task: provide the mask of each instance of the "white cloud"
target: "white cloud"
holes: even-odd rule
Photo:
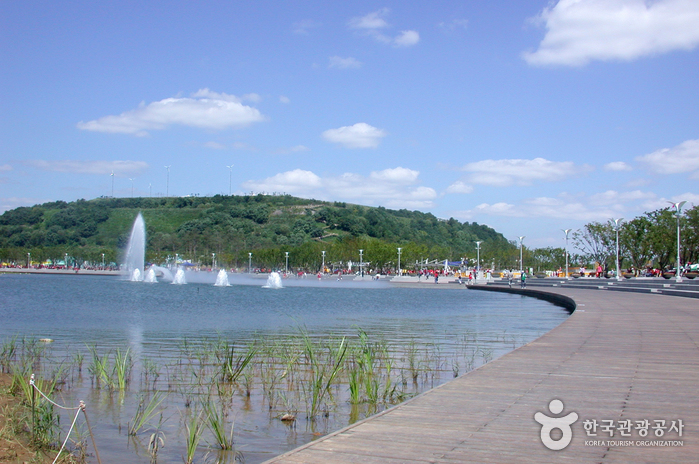
[[[688,140],[673,148],[664,148],[643,156],[637,157],[636,160],[644,164],[652,172],[658,174],[673,174],[699,171],[699,139],[695,140]]]
[[[351,201],[363,204],[381,205],[393,208],[428,208],[433,206],[433,201],[437,196],[436,190],[428,187],[417,185],[419,172],[406,168],[399,167],[371,172],[368,177],[354,173],[345,173],[338,176],[320,177],[312,172],[299,169],[278,174],[261,181],[250,180],[243,184],[244,189],[261,192],[284,192],[302,196],[340,201]]]
[[[645,211],[651,211],[671,207],[670,203],[677,203],[685,200],[688,203],[683,207],[682,212],[699,204],[699,194],[688,192],[685,193],[668,198],[662,197],[648,201],[643,204]]]
[[[6,165],[0,165],[0,172],[3,172],[10,171],[14,168],[8,164],[4,164]]]
[[[668,52],[674,50],[691,50],[699,44],[699,3],[695,0],[562,0],[545,8],[533,21],[545,24],[547,32],[536,51],[522,53],[523,58],[531,65],[558,65],[581,66],[593,60],[609,61],[614,60],[628,61],[644,56]]]
[[[333,56],[329,58],[329,68],[346,69],[356,69],[361,67],[362,63],[356,59],[352,57],[343,58],[338,56]]]
[[[348,24],[350,28],[372,30],[384,28],[388,27],[388,23],[382,18],[389,13],[389,8],[383,8],[381,9],[361,17],[355,17],[350,20]]]
[[[212,92],[208,89],[201,89],[189,98],[169,98],[148,104],[143,103],[136,109],[125,112],[119,115],[111,115],[87,122],[79,122],[76,126],[80,129],[100,132],[133,134],[139,136],[146,136],[149,130],[162,130],[172,125],[178,125],[219,130],[230,128],[241,128],[256,122],[260,122],[265,120],[264,116],[256,109],[242,104],[241,100],[259,101],[260,97],[256,94],[248,94],[241,98],[229,94]]]
[[[352,29],[360,30],[363,35],[367,35],[373,38],[380,43],[390,44],[396,47],[407,47],[412,46],[418,43],[420,39],[418,32],[413,30],[405,30],[395,37],[389,36],[379,31],[390,27],[384,18],[390,11],[387,7],[376,11],[360,17],[354,17],[348,22],[348,26]]]
[[[447,193],[456,194],[468,194],[473,192],[473,186],[467,184],[461,181],[457,181],[450,185],[446,190]]]
[[[519,159],[485,160],[466,164],[461,170],[471,173],[466,177],[469,183],[502,187],[515,185],[522,186],[532,185],[536,181],[560,181],[568,177],[578,174],[582,171],[589,171],[589,166],[577,166],[572,162],[553,162],[539,157],[532,160]]]
[[[375,148],[379,145],[381,138],[386,137],[386,132],[382,130],[365,123],[357,123],[351,126],[345,126],[335,129],[331,129],[327,130],[322,133],[323,138],[331,142],[341,144],[348,148]]]
[[[309,35],[309,30],[317,27],[322,24],[309,19],[308,19],[293,23],[292,28],[293,33],[300,35]]]
[[[291,102],[289,98],[285,96],[280,96],[279,99],[280,102],[284,104],[289,104]]]
[[[454,19],[448,22],[441,22],[436,25],[441,30],[445,32],[452,32],[457,29],[467,29],[468,25],[468,19]]]
[[[632,170],[631,166],[626,163],[621,161],[616,161],[618,162],[611,162],[604,165],[604,170],[607,171],[630,171]]]
[[[144,173],[149,167],[148,163],[141,161],[120,160],[114,161],[101,161],[69,160],[49,161],[41,160],[28,160],[23,163],[45,171],[80,174],[103,175],[108,175],[113,172],[116,177],[138,176]]]
[[[2,197],[0,200],[0,213],[23,206],[37,205],[43,203],[50,201],[55,201],[55,199],[42,199],[22,197]]]
[[[593,205],[608,205],[624,203],[624,204],[636,201],[648,201],[657,198],[657,195],[651,192],[647,191],[636,190],[627,192],[620,192],[612,190],[610,190],[600,193],[594,194],[589,197],[589,203]]]
[[[405,31],[401,31],[400,35],[396,37],[393,41],[396,46],[401,47],[405,47],[412,46],[416,44],[420,41],[419,32],[412,30],[407,30]]]
[[[226,146],[220,143],[212,141],[211,141],[204,144],[204,147],[219,150],[221,150],[226,148]]]

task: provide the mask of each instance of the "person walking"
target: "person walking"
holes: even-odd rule
[[[522,270],[521,277],[520,276],[521,282],[521,287],[522,289],[526,288],[526,280],[527,276],[526,271]]]

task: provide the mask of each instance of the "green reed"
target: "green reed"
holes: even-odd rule
[[[135,436],[159,412],[159,407],[167,397],[168,395],[161,392],[156,392],[147,399],[145,395],[141,396],[133,418],[127,425],[128,435]]]

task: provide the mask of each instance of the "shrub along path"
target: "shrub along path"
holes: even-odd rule
[[[564,323],[538,339],[482,367],[391,409],[273,459],[267,462],[330,463],[408,463],[415,462],[444,463],[649,462],[697,462],[699,454],[699,305],[696,299],[654,294],[611,292],[569,288],[551,288],[545,292],[568,296],[577,303],[577,309]],[[572,439],[566,448],[554,452],[543,445],[540,435],[542,427],[533,417],[538,412],[554,418],[576,413],[578,419],[571,425]],[[557,415],[549,411],[549,404],[554,398],[562,401],[565,409]],[[549,435],[554,441],[562,437],[559,429]],[[682,420],[682,433],[671,428]]]

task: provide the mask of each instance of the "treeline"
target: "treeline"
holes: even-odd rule
[[[680,238],[680,256],[682,265],[699,261],[699,205],[682,211],[678,216],[676,209],[669,207],[649,212],[628,221],[619,223],[619,269],[633,267],[637,269],[652,268],[665,269],[675,267],[677,260],[677,235],[679,226]],[[573,234],[573,244],[581,252],[580,259],[587,263],[597,262],[611,269],[616,268],[616,231],[614,222],[610,221],[605,223],[593,222]]]
[[[359,260],[359,250],[363,249],[363,259],[380,268],[396,268],[397,248],[401,247],[401,261],[404,268],[418,261],[476,259],[475,241],[482,241],[481,258],[487,248],[488,264],[500,265],[514,259],[518,249],[492,228],[474,223],[440,219],[429,213],[296,198],[288,195],[274,196],[265,195],[235,196],[217,195],[212,197],[138,198],[103,198],[70,202],[54,202],[11,210],[0,216],[0,259],[5,262],[26,263],[30,252],[32,262],[61,261],[67,256],[78,263],[86,262],[101,263],[103,253],[107,262],[118,262],[120,252],[127,244],[134,219],[141,211],[147,226],[147,260],[160,263],[176,255],[195,263],[212,264],[215,252],[217,265],[231,267],[248,267],[249,253],[253,253],[253,265],[257,267],[279,267],[285,264],[285,253],[289,252],[289,266],[316,269],[322,264],[322,250],[327,264]]]

